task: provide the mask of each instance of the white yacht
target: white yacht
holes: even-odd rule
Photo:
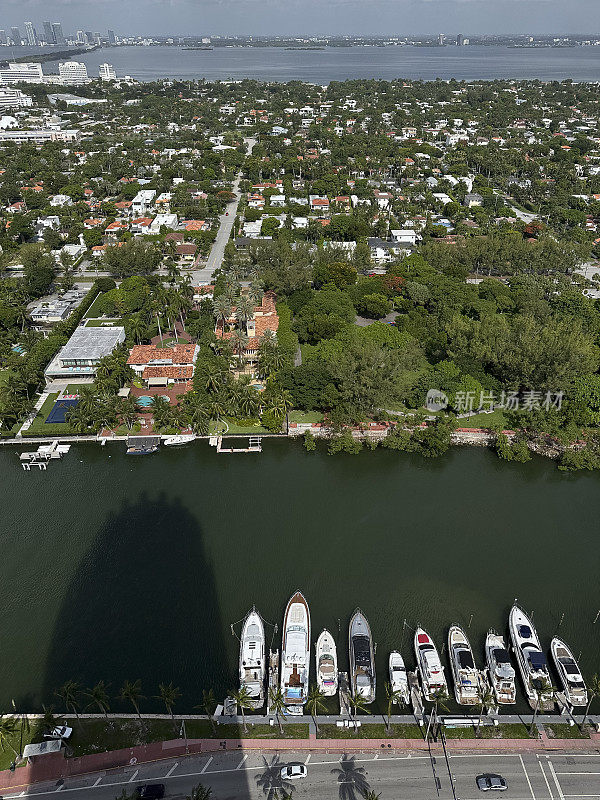
[[[452,625],[449,630],[448,641],[448,649],[454,683],[456,702],[461,705],[477,705],[479,697],[480,675],[475,665],[472,648],[462,628],[457,625]]]
[[[350,620],[349,631],[350,688],[353,695],[361,695],[366,703],[370,703],[375,700],[376,686],[375,662],[373,641],[369,624],[366,618],[360,609],[356,609]]]
[[[262,619],[254,607],[245,617],[242,627],[240,642],[239,674],[241,687],[246,687],[251,698],[253,708],[260,708],[265,702],[265,681],[267,662],[265,651],[265,638],[264,625]]]
[[[436,701],[436,693],[441,692],[447,695],[448,689],[443,667],[437,650],[430,636],[419,626],[415,632],[414,645],[418,669],[421,679],[425,700],[432,702]]]
[[[398,651],[391,651],[389,659],[389,674],[391,690],[401,698],[402,703],[408,705],[410,698],[410,692],[407,673],[403,658]]]
[[[490,630],[486,636],[485,651],[489,677],[497,704],[515,704],[516,698],[515,671],[511,663],[509,654],[505,646],[503,637]]]
[[[336,694],[338,686],[338,675],[337,652],[335,642],[330,632],[325,628],[319,636],[316,643],[316,660],[317,680],[318,688],[327,696],[332,696]]]
[[[551,652],[555,666],[567,700],[573,706],[583,706],[587,705],[588,699],[588,693],[577,662],[574,657],[572,652],[566,643],[557,637],[553,637],[551,644]]]
[[[517,605],[513,605],[509,617],[509,629],[512,643],[528,701],[532,709],[541,708],[551,711],[554,705],[552,698],[553,692],[546,657],[542,650],[538,636],[531,620]]]
[[[307,602],[301,592],[297,591],[288,602],[284,618],[282,641],[281,670],[280,684],[288,713],[294,715],[301,715],[303,711],[303,706],[306,701],[309,683],[310,653],[310,614]]]

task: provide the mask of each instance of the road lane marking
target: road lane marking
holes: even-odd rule
[[[538,761],[539,766],[545,781],[551,800],[555,800],[551,790],[550,785],[541,761]]]
[[[239,770],[248,758],[248,754],[247,754],[243,756],[240,762],[236,768],[234,769]]]
[[[521,763],[522,768],[533,800],[536,800],[536,797],[532,787],[532,785],[523,760],[522,755],[518,755],[519,759]]]
[[[102,778],[102,776],[101,776],[97,778],[97,779],[93,785],[93,787],[95,787],[101,782]]]
[[[564,796],[558,779],[551,761],[549,760],[547,761],[549,768],[557,789],[560,799],[564,800]]]
[[[306,758],[304,764],[307,766],[311,758],[312,753],[309,753]]]
[[[139,773],[139,770],[136,770],[129,780],[128,782],[133,782],[136,778]]]
[[[175,763],[169,770],[165,776],[165,778],[166,778],[170,777],[175,770],[179,765],[179,762],[175,762]]]
[[[595,776],[600,775],[600,772],[576,771],[578,772],[557,772],[554,774],[561,776],[570,776],[577,775],[575,776],[584,775],[590,775]]]
[[[209,766],[213,760],[213,759],[212,755],[208,760],[199,774],[204,774]]]

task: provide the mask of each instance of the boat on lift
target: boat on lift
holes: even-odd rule
[[[284,619],[282,639],[280,686],[284,697],[287,713],[291,715],[301,715],[307,698],[309,683],[310,655],[310,614],[307,602],[302,593],[298,590],[290,599],[287,605]]]
[[[417,664],[425,698],[428,702],[435,702],[439,696],[448,694],[448,689],[443,667],[436,647],[432,639],[424,629],[419,626],[415,632],[414,645]]]
[[[554,637],[551,642],[551,652],[556,669],[566,697],[571,706],[586,706],[588,702],[588,692],[578,664],[571,650],[565,642],[557,637]]]
[[[398,651],[391,651],[389,659],[389,672],[390,684],[392,692],[400,698],[401,704],[408,705],[410,698],[410,692],[407,671],[403,658]]]
[[[497,634],[493,630],[489,630],[486,637],[485,648],[489,678],[496,701],[500,705],[516,703],[516,692],[515,671],[512,665],[503,637]]]
[[[369,623],[361,610],[357,608],[351,618],[349,626],[349,646],[350,680],[351,693],[355,696],[361,695],[365,703],[372,703],[375,699],[376,687],[375,658],[373,640]]]
[[[523,610],[515,604],[512,608],[509,617],[509,630],[513,647],[527,698],[530,706],[534,709],[552,710],[554,706],[553,697],[553,691],[546,657],[541,647],[539,638],[532,621]]]
[[[472,648],[462,628],[457,625],[452,625],[449,630],[448,641],[448,649],[454,683],[456,702],[461,705],[476,705],[479,698],[481,677],[475,665]]]
[[[325,628],[319,636],[316,643],[316,661],[317,681],[318,687],[325,696],[332,696],[336,694],[338,687],[338,675],[337,652],[335,642],[331,633]]]
[[[263,706],[265,699],[265,682],[267,663],[265,645],[265,634],[263,620],[253,606],[246,616],[243,623],[240,640],[239,675],[241,688],[246,688],[251,699],[251,706],[256,709]]]

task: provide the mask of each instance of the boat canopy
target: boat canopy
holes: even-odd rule
[[[354,653],[354,658],[356,665],[363,666],[369,666],[371,662],[371,652],[370,641],[368,637],[363,635],[353,636],[352,642]]]
[[[545,670],[547,666],[547,661],[544,653],[538,650],[531,650],[528,654],[529,661],[533,669],[537,671]]]
[[[497,664],[510,664],[510,658],[508,653],[506,649],[502,648],[495,648],[493,651],[493,656]]]
[[[428,635],[426,634],[419,634],[417,638],[418,643],[421,644],[428,644],[430,643],[430,639]]]
[[[532,637],[531,628],[527,625],[521,624],[517,626],[520,637],[524,639],[528,639]]]
[[[474,661],[471,652],[468,650],[459,650],[457,654],[459,664],[462,669],[474,669],[475,667]]]

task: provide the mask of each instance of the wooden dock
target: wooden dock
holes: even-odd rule
[[[231,454],[246,453],[258,453],[262,452],[261,437],[257,436],[249,437],[248,447],[242,448],[227,448],[223,447],[223,436],[212,437],[208,440],[210,445],[216,447],[217,453],[227,453]]]
[[[410,692],[410,701],[413,708],[413,712],[416,717],[422,717],[424,713],[424,709],[423,696],[416,672],[407,672]]]
[[[269,656],[268,688],[267,695],[267,715],[271,715],[271,693],[277,691],[279,684],[279,651],[270,651]]]
[[[340,713],[342,716],[346,715],[351,716],[351,708],[349,700],[350,690],[348,677],[348,673],[344,672],[339,672],[339,692]]]

